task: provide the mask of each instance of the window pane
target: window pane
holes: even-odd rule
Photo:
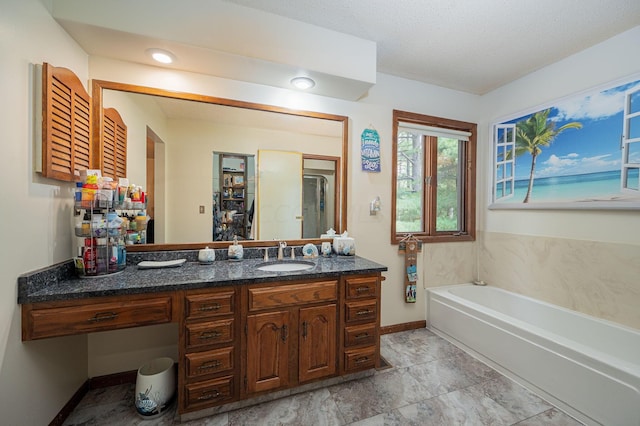
[[[635,190],[640,190],[639,169],[637,168],[630,168],[626,169],[625,178],[626,184],[625,188]]]
[[[397,141],[398,145],[397,152],[397,162],[396,166],[397,174],[396,201],[396,233],[411,232],[423,232],[423,194],[424,190],[423,183],[424,179],[423,171],[424,153],[421,139],[418,134],[403,131],[399,131]]]
[[[436,231],[460,231],[459,221],[460,203],[460,180],[459,155],[461,142],[456,139],[444,138],[438,138],[437,178],[436,225]]]
[[[625,160],[629,163],[640,163],[640,142],[634,142],[628,144],[627,159]],[[640,127],[640,121],[639,123],[639,129]]]

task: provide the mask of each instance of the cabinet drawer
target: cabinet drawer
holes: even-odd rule
[[[375,346],[345,351],[345,371],[348,372],[370,368],[374,368],[376,363],[376,350]]]
[[[354,299],[374,297],[376,296],[377,282],[377,277],[368,277],[364,278],[356,278],[346,279],[346,299]]]
[[[234,290],[227,290],[223,291],[219,291],[203,294],[187,294],[185,297],[185,315],[186,319],[197,319],[214,317],[228,315],[233,313],[235,309],[235,294]]]
[[[31,305],[23,307],[23,340],[29,340],[43,338],[69,335],[171,322],[172,318],[172,298],[169,294],[164,296],[137,296],[84,300],[73,303],[57,303],[53,302]]]
[[[377,310],[376,299],[368,300],[353,302],[345,302],[345,320],[347,323],[354,322],[369,321],[377,319]]]
[[[349,346],[364,345],[370,345],[375,343],[376,329],[375,324],[367,324],[363,325],[355,326],[350,326],[345,328],[344,344],[347,348]]]
[[[186,337],[185,335],[186,349],[190,349],[232,342],[234,337],[234,319],[227,319],[225,320],[211,321],[209,322],[193,324],[189,324],[185,326]]]
[[[194,409],[203,407],[216,405],[233,399],[234,395],[233,376],[227,376],[221,378],[204,381],[193,384],[187,384],[185,387],[185,403],[186,409]]]
[[[271,287],[249,288],[249,310],[252,311],[270,308],[337,300],[337,281],[323,281],[319,282],[279,285]]]
[[[233,369],[233,362],[234,356],[233,347],[219,349],[203,352],[189,353],[185,355],[186,371],[187,378],[192,378],[224,372]]]

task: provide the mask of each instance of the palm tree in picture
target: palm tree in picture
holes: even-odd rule
[[[525,120],[516,123],[516,130],[515,153],[516,157],[528,152],[532,156],[528,188],[523,203],[528,203],[530,199],[534,181],[534,175],[537,157],[542,151],[542,147],[548,147],[559,134],[568,129],[573,128],[578,129],[582,128],[581,122],[570,122],[556,129],[556,122],[548,120],[550,109],[546,109],[535,113]]]

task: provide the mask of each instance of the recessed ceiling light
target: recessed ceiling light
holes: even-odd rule
[[[291,84],[296,88],[302,90],[306,90],[311,88],[315,86],[315,81],[312,79],[308,77],[296,77],[291,80]]]
[[[169,64],[174,62],[174,55],[170,52],[165,50],[155,48],[151,49],[148,49],[147,52],[155,61],[165,64]]]

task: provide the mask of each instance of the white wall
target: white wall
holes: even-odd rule
[[[524,211],[486,210],[489,201],[490,135],[490,124],[500,118],[520,112],[531,112],[556,100],[635,75],[640,75],[640,57],[637,53],[640,45],[640,27],[636,27],[598,45],[544,68],[486,95],[482,99],[482,110],[487,111],[481,123],[479,182],[482,190],[479,198],[480,258],[481,278],[492,284],[589,314],[628,325],[640,329],[640,230],[640,216],[637,211],[588,211],[584,210],[562,211]]]
[[[76,44],[52,19],[47,9],[49,3],[36,0],[3,0],[0,14],[0,88],[0,128],[2,132],[2,154],[0,158],[0,233],[2,241],[0,248],[0,409],[3,425],[47,425],[86,379],[87,357],[86,336],[80,336],[21,343],[21,309],[17,302],[17,276],[68,259],[72,256],[72,185],[42,178],[33,172],[33,112],[32,71],[30,65],[46,62],[71,69],[86,83],[88,76],[87,55]]]

